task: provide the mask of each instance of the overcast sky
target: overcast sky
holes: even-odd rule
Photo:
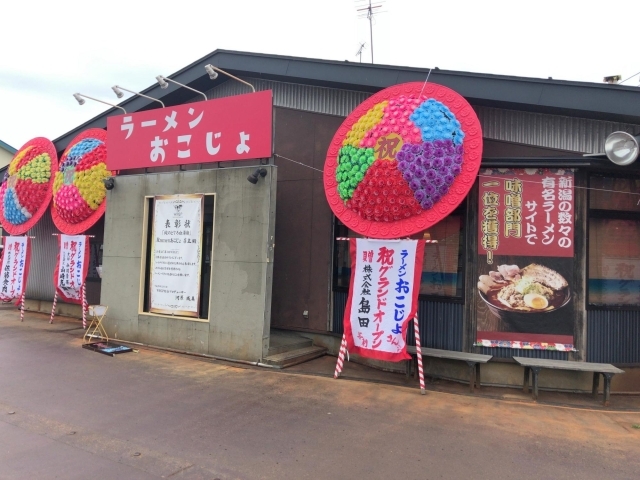
[[[173,1],[111,0],[107,1],[35,0],[3,4],[0,32],[0,139],[18,149],[32,137],[43,136],[54,139],[109,107],[89,101],[80,107],[71,95],[77,92],[116,102],[111,86],[117,84],[138,91],[150,86],[158,73],[167,76],[217,48],[335,60],[359,61],[356,53],[361,42],[367,42],[362,61],[370,62],[369,22],[356,12],[365,1],[343,0],[299,0]],[[640,71],[638,20],[639,0],[618,0],[614,2],[593,2],[561,0],[528,2],[495,0],[455,1],[415,0],[385,0],[373,24],[374,63],[522,76],[598,82],[605,76],[620,74],[624,79]],[[638,75],[624,85],[639,86]]]

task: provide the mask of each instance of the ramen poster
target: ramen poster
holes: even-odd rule
[[[574,263],[574,172],[566,169],[488,169],[480,172],[479,181],[477,315],[477,346],[553,350],[573,350],[574,311],[571,299]]]

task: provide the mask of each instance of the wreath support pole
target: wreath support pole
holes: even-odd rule
[[[336,368],[334,374],[334,378],[338,379],[343,369],[343,365],[345,354],[347,350],[346,334],[343,333],[339,354],[336,365]]]
[[[420,387],[422,396],[426,394],[425,377],[424,379],[423,363],[421,347],[420,334],[419,329],[418,318],[417,313],[413,320],[414,326],[415,339],[416,349],[416,353],[418,368]]]
[[[25,300],[25,296],[26,292],[23,292],[21,298],[21,304],[20,317],[20,321],[23,322],[24,316]]]
[[[57,289],[55,293],[54,292],[54,297],[52,305],[52,309],[49,323],[51,324],[53,321],[55,315],[57,300],[58,296]]]

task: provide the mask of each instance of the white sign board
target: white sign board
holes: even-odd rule
[[[204,195],[175,195],[154,197],[152,243],[150,277],[150,312],[193,317],[199,317],[200,279],[202,255],[202,230],[204,203]]]
[[[399,361],[411,358],[406,352],[406,336],[407,324],[416,314],[424,251],[424,240],[381,240],[352,238],[350,247],[352,272],[349,297],[347,303],[344,322],[348,351],[370,358],[388,361]]]
[[[25,236],[11,236],[7,237],[3,237],[4,246],[1,266],[2,284],[0,288],[0,298],[4,301],[9,301],[17,298],[21,298],[25,290],[26,280],[28,272],[30,258],[29,245],[29,238]]]
[[[58,238],[59,244],[59,255],[56,276],[56,289],[58,294],[67,302],[82,304],[82,287],[85,282],[86,276],[88,270],[89,250],[88,237],[84,235],[76,235],[74,236],[61,234]]]

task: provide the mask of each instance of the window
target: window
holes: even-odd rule
[[[589,208],[588,303],[594,306],[635,307],[640,306],[640,208],[637,204],[640,198],[640,179],[593,176],[590,180],[590,186],[598,190],[589,190]]]
[[[452,214],[424,232],[423,237],[428,240],[436,240],[438,243],[427,243],[425,247],[420,294],[451,297],[462,297],[463,283],[463,258],[461,254],[464,250],[462,230],[463,218],[460,214]]]
[[[429,243],[425,246],[420,294],[441,297],[454,297],[463,298],[463,265],[464,239],[462,230],[464,219],[462,211],[458,210],[423,233],[413,237],[437,241],[437,243]],[[348,290],[351,272],[350,266],[349,241],[334,241],[334,290]],[[336,218],[334,232],[336,237],[359,237],[361,236],[351,231]]]

